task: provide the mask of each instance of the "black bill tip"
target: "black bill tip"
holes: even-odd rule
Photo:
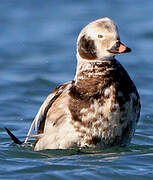
[[[124,53],[128,53],[132,51],[130,47],[129,49],[128,46],[125,51],[124,52]]]

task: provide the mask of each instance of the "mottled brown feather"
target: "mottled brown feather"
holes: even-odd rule
[[[94,43],[94,40],[91,39],[85,35],[84,36],[83,35],[79,41],[78,46],[78,51],[81,57],[87,60],[95,60],[97,57],[96,51],[96,47]]]
[[[61,85],[55,89],[52,93],[53,94],[54,94],[53,98],[51,99],[49,103],[45,109],[43,115],[42,113],[42,117],[38,128],[38,133],[37,131],[38,134],[43,133],[44,129],[44,127],[46,119],[47,114],[52,105],[63,92],[63,91],[66,87],[67,86],[72,82],[68,82],[70,83],[66,83],[62,85]],[[54,126],[56,124],[54,121]]]

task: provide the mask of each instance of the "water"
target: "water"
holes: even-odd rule
[[[153,179],[153,110],[153,44],[153,17],[152,15],[153,1],[135,0],[119,0],[113,1],[109,0],[105,1],[100,0],[94,1],[80,1],[82,0],[74,1],[70,0],[64,1],[54,1],[28,0],[24,1],[14,0],[1,0],[0,7],[0,165],[0,179],[49,179],[99,179],[110,180],[119,179],[144,179]],[[68,150],[64,151],[58,150],[34,152],[31,147],[22,147],[12,144],[4,129],[5,126],[14,132],[23,141],[33,118],[45,97],[58,85],[74,78],[76,62],[75,55],[75,45],[78,34],[82,27],[91,21],[104,16],[108,16],[118,23],[121,40],[134,50],[131,54],[120,55],[117,58],[127,70],[137,87],[141,97],[142,106],[141,117],[134,137],[130,146],[126,148],[115,148],[103,150],[82,150],[82,152],[75,150]]]

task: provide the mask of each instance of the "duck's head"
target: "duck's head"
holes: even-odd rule
[[[120,38],[118,32],[117,27],[113,21],[110,18],[106,17],[105,17],[92,22],[82,29],[82,30],[79,35],[77,42],[77,55],[82,58],[80,59],[89,60],[97,60],[110,59],[116,55],[119,54],[129,52],[131,51],[131,49],[127,47],[120,42]]]

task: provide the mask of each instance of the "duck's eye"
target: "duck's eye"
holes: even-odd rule
[[[99,33],[98,38],[103,38],[103,35],[100,35]]]

